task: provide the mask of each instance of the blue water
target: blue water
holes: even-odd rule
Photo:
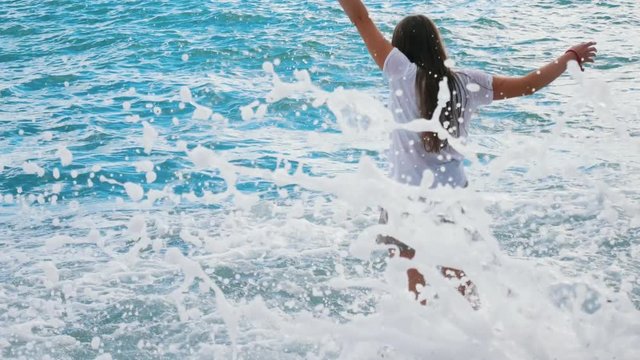
[[[283,82],[295,82],[294,70],[307,70],[315,86],[331,93],[344,87],[366,97],[370,107],[386,103],[385,81],[335,0],[294,1],[12,1],[0,0],[0,353],[2,358],[246,358],[371,358],[364,348],[381,345],[372,353],[400,358],[414,357],[398,339],[377,333],[366,321],[385,316],[377,287],[361,284],[388,283],[385,251],[375,251],[367,261],[353,257],[351,245],[363,230],[377,221],[375,206],[359,213],[330,186],[314,188],[303,183],[277,184],[273,179],[242,173],[234,185],[242,194],[208,201],[205,194],[229,190],[223,169],[197,169],[186,152],[200,146],[214,150],[217,158],[240,168],[299,172],[329,181],[337,175],[354,173],[363,156],[385,169],[384,135],[349,132],[328,105],[316,106],[300,92],[270,104],[266,99],[274,84],[263,63],[270,62]],[[368,1],[372,15],[386,35],[403,15],[419,11],[434,17],[458,66],[476,68],[495,74],[521,75],[554,58],[575,42],[596,39],[599,51],[596,64],[589,67],[584,87],[567,75],[532,97],[494,104],[481,110],[472,125],[468,175],[487,215],[483,224],[499,245],[503,259],[523,259],[557,276],[558,284],[536,283],[525,289],[562,304],[562,286],[575,293],[582,283],[597,294],[567,314],[567,324],[627,318],[617,329],[629,339],[640,337],[640,251],[639,160],[640,66],[637,31],[640,26],[640,5],[635,1],[517,1],[509,2],[468,1]],[[204,289],[202,279],[182,284],[187,272],[165,254],[173,247],[198,264],[220,288],[238,316],[239,331],[235,336],[213,290]],[[612,332],[598,336],[586,329],[568,352],[571,358],[587,358],[590,339],[600,338],[597,350],[628,359],[633,350],[619,350]],[[516,340],[523,353],[507,348],[508,341],[493,344],[496,358],[561,358],[563,345],[547,347],[546,357],[534,353]],[[268,106],[264,115],[244,119],[241,109],[255,101]],[[149,155],[143,145],[143,121],[158,132]],[[140,203],[127,193],[122,183],[140,184],[147,195]],[[135,169],[139,161],[152,161],[155,180],[147,182],[147,170]],[[459,347],[454,337],[431,337],[445,348]],[[485,321],[492,326],[509,322],[488,311]],[[61,165],[61,145],[74,155],[69,165]],[[632,311],[622,305],[608,311],[605,298],[632,305]],[[343,287],[331,282],[344,276],[360,285]],[[196,104],[212,110],[210,117],[195,116]],[[539,330],[533,343],[552,344]],[[189,88],[195,103],[184,102],[183,87]],[[305,333],[307,326],[325,330],[325,335]],[[148,202],[153,190],[162,191],[164,198]],[[25,163],[41,166],[41,175],[28,169]],[[136,216],[143,220],[144,230],[136,231]],[[354,333],[372,335],[345,341]]]

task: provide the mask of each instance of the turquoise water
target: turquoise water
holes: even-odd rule
[[[549,61],[573,43],[595,39],[599,48],[597,61],[583,77],[566,75],[533,97],[497,103],[482,109],[471,125],[467,169],[471,187],[458,195],[436,191],[425,196],[441,201],[433,212],[401,195],[407,191],[384,182],[387,114],[384,81],[336,1],[36,1],[0,1],[0,351],[3,358],[174,358],[309,359],[445,358],[637,358],[640,333],[640,240],[639,82],[640,6],[636,1],[514,1],[507,3],[482,1],[368,1],[373,16],[387,35],[404,15],[418,11],[434,17],[458,66],[517,76]],[[410,264],[387,260],[384,249],[374,247],[378,205],[412,214],[397,231],[421,254],[414,262],[433,281],[427,294],[432,305],[421,308],[404,290],[404,272]],[[436,275],[436,263],[462,267],[478,285],[482,307],[476,312]],[[457,207],[468,209],[452,229],[432,221],[434,213]],[[465,227],[482,234],[481,242],[470,239]]]

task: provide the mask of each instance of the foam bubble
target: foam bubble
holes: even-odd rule
[[[141,124],[143,124],[143,135],[142,142],[145,154],[150,154],[153,146],[155,142],[159,135],[155,128],[145,121]]]
[[[479,84],[473,83],[468,83],[466,86],[467,89],[471,92],[476,92],[480,91],[480,87]]]
[[[187,154],[189,158],[195,165],[197,169],[206,169],[212,166],[215,162],[215,153],[211,150],[199,145]]]
[[[190,89],[186,86],[182,86],[180,89],[180,96],[181,102],[186,103],[191,103],[193,100],[192,95]]]
[[[60,183],[56,183],[52,185],[52,193],[57,194],[59,194],[61,192],[62,188],[63,185]]]
[[[195,109],[193,115],[192,113],[192,118],[196,120],[208,120],[211,116],[213,112],[213,110],[205,106],[195,104]]]
[[[94,337],[93,337],[90,344],[92,349],[96,350],[100,347],[101,341],[100,337],[96,337],[98,336]]]
[[[139,161],[134,164],[136,171],[141,172],[148,172],[153,170],[154,168],[154,163],[149,160],[141,160],[143,161]]]
[[[73,238],[69,236],[65,235],[57,235],[50,238],[45,241],[45,247],[48,251],[52,251],[61,248],[66,245],[69,244],[74,244],[78,242]]]
[[[255,118],[260,119],[264,118],[268,109],[268,105],[266,104],[260,104],[255,112]]]
[[[157,178],[157,174],[153,171],[147,171],[145,175],[147,183],[154,183]]]
[[[128,196],[134,201],[141,201],[144,195],[144,191],[143,188],[139,185],[134,183],[128,182],[123,185]]]
[[[125,117],[125,121],[131,123],[136,123],[140,122],[141,119],[139,115],[130,115]]]
[[[240,108],[241,112],[241,116],[242,120],[247,121],[253,118],[254,117],[254,113],[252,108],[248,106],[246,106]]]
[[[188,148],[187,149],[187,144],[185,141],[181,140],[180,140],[176,142],[176,149],[180,151],[187,152]]]
[[[143,214],[137,214],[130,218],[130,219],[127,226],[129,234],[130,234],[135,237],[137,237],[141,236],[144,232],[146,228],[146,220]]]
[[[59,146],[56,154],[59,158],[62,166],[67,166],[71,164],[73,160],[73,156],[71,152],[64,145],[60,145],[62,146]]]
[[[58,284],[59,280],[59,272],[54,263],[50,261],[45,262],[41,263],[41,267],[44,273],[44,285],[48,288],[54,287]]]
[[[270,62],[264,62],[262,66],[263,70],[267,73],[270,74],[274,73],[274,67],[272,63]]]
[[[22,164],[22,167],[23,171],[27,174],[35,174],[39,177],[40,177],[44,176],[45,172],[43,168],[32,162],[27,161]]]

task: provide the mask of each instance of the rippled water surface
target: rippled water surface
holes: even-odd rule
[[[583,74],[566,75],[532,97],[495,103],[476,115],[466,151],[470,188],[458,191],[403,188],[384,179],[389,120],[385,82],[336,1],[190,0],[165,1],[0,1],[0,358],[110,359],[151,358],[280,359],[465,358],[506,359],[638,359],[640,334],[640,137],[640,37],[640,4],[636,1],[366,1],[375,20],[387,35],[407,13],[424,13],[436,19],[455,64],[497,74],[522,75],[561,54],[572,44],[593,39],[598,42],[598,61]],[[458,284],[440,277],[437,265],[461,267],[478,286],[480,309],[474,310],[455,290]],[[373,240],[378,232],[395,234],[418,250],[413,262],[391,259]],[[430,305],[423,307],[406,292],[406,268],[420,268],[430,284],[422,292]],[[388,227],[377,226],[378,206],[388,208],[394,220]],[[442,214],[456,223],[441,223]]]

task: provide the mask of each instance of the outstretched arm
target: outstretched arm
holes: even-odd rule
[[[391,44],[382,34],[372,21],[365,6],[361,0],[338,0],[341,6],[354,24],[359,32],[376,64],[382,69],[386,58],[393,48]]]
[[[532,94],[551,83],[561,75],[566,70],[568,61],[572,60],[577,61],[582,66],[583,63],[592,63],[596,54],[595,42],[588,42],[573,46],[563,55],[558,58],[554,61],[533,72],[521,77],[515,77],[493,76],[493,83],[494,101]]]

